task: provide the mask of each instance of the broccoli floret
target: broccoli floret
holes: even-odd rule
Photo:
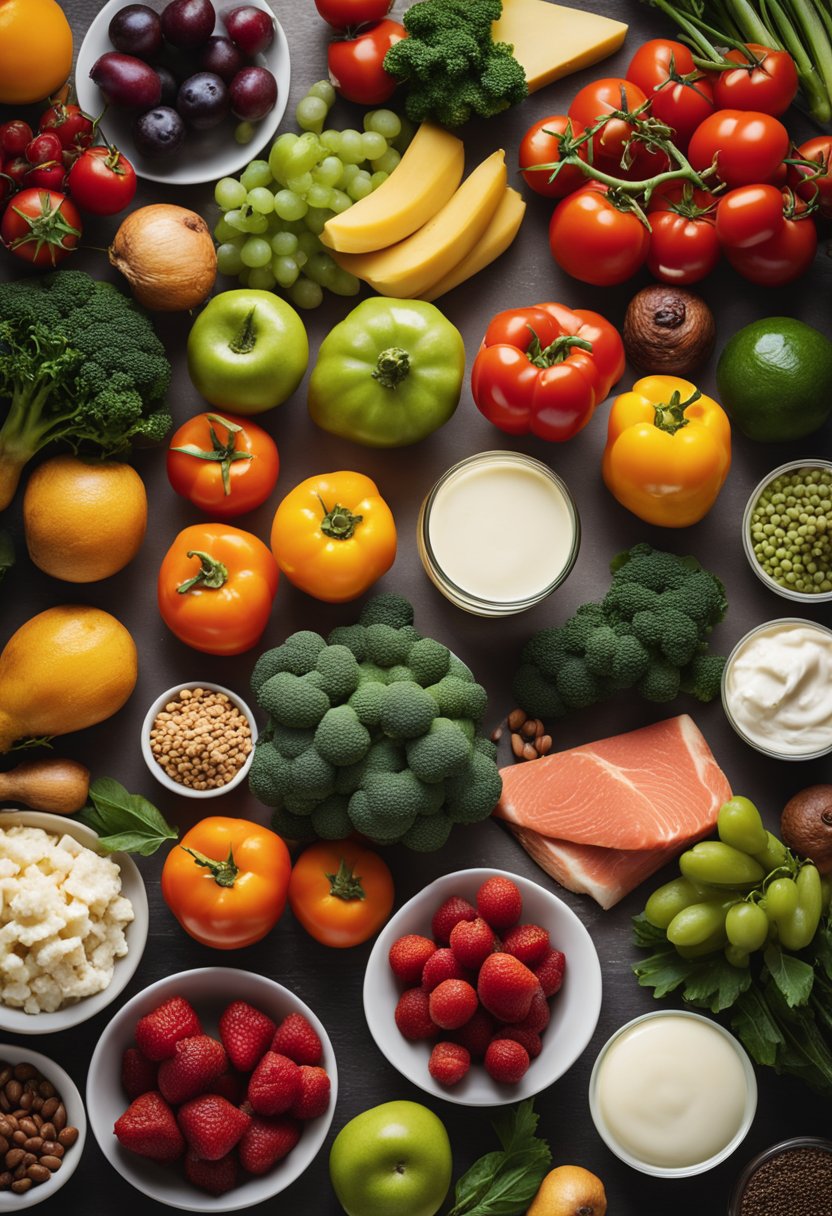
[[[347,766],[359,762],[367,753],[371,743],[371,738],[367,729],[360,721],[354,709],[348,705],[340,705],[327,710],[320,722],[315,733],[315,747],[328,762],[339,767]]]
[[[574,709],[588,708],[599,700],[601,687],[598,679],[588,668],[584,659],[574,654],[564,662],[558,674],[556,684],[558,694],[567,708]]]
[[[381,709],[385,685],[372,681],[362,682],[350,697],[347,703],[355,712],[360,722],[365,726],[372,729],[378,726],[381,718]]]
[[[610,675],[616,688],[625,689],[634,686],[644,675],[650,663],[650,654],[637,637],[630,635],[616,635],[617,646],[613,658]]]
[[[450,656],[447,674],[466,681],[473,682],[474,678],[471,668],[456,656],[452,654]]]
[[[383,685],[387,683],[387,672],[382,668],[375,664],[365,660],[359,663],[359,687],[366,683],[378,683]]]
[[[706,653],[696,655],[681,673],[680,690],[693,695],[702,702],[710,702],[720,694],[722,675],[726,661],[724,657]]]
[[[271,742],[275,749],[287,760],[293,760],[313,744],[314,731],[310,729],[297,729],[275,724],[271,733]]]
[[[373,597],[366,602],[359,616],[359,624],[366,627],[375,624],[384,624],[396,630],[413,625],[414,613],[412,604],[403,597],[394,593],[382,593]]]
[[[723,584],[716,576],[702,569],[694,571],[676,588],[663,594],[661,598],[663,605],[677,609],[693,619],[707,633],[724,617],[727,610],[727,601]]]
[[[380,622],[367,626],[366,631],[368,660],[373,663],[383,668],[390,668],[396,665],[405,665],[410,642],[398,629],[384,623]]]
[[[285,796],[283,800],[284,809],[294,815],[303,816],[310,816],[320,800],[314,797],[304,795],[299,792],[289,791]]]
[[[512,685],[512,694],[516,703],[531,716],[543,719],[562,717],[567,713],[566,704],[560,695],[554,682],[546,678],[538,668],[530,663],[523,663],[516,671]]]
[[[316,837],[312,820],[310,816],[302,816],[294,814],[288,810],[282,804],[274,807],[271,818],[271,827],[279,835],[287,840],[305,843],[314,840]]]
[[[653,611],[660,601],[657,592],[636,582],[622,581],[614,581],[603,601],[603,610],[609,621],[632,622],[637,614],[648,611]]]
[[[261,686],[272,676],[284,671],[301,677],[314,669],[319,653],[325,648],[326,644],[320,635],[311,631],[299,631],[288,638],[282,645],[265,652],[258,659],[253,670],[250,683],[253,691],[256,695]]]
[[[264,682],[257,695],[258,702],[275,722],[298,729],[316,727],[330,706],[329,697],[307,677],[299,677],[288,672],[280,672]]]
[[[478,750],[474,750],[468,763],[445,782],[445,813],[455,823],[472,823],[488,818],[501,795],[502,780],[496,764]]]
[[[367,775],[372,772],[400,772],[406,767],[406,759],[403,745],[389,738],[383,737],[373,742],[364,758],[355,764],[339,769],[336,774],[336,793],[351,794],[362,785]]]
[[[322,755],[319,749],[314,744],[290,762],[289,782],[292,793],[303,799],[320,800],[334,792],[335,769],[332,763]],[[315,734],[316,739],[328,715],[339,711],[330,709]],[[293,810],[290,804],[287,796],[286,805]]]
[[[451,821],[445,815],[436,815],[426,816],[422,815],[417,817],[413,824],[401,838],[401,843],[411,850],[419,852],[431,852],[442,848],[447,841],[453,826]]]
[[[363,626],[358,624],[343,626],[337,626],[329,633],[327,641],[330,646],[337,645],[346,646],[352,653],[360,664],[366,657],[366,634]]]
[[[481,735],[477,735],[474,740],[473,745],[474,750],[487,757],[488,759],[496,761],[498,752],[497,745],[490,739]]]
[[[147,317],[113,285],[93,279],[82,271],[64,270],[44,276],[0,285],[0,399],[9,399],[8,411],[0,433],[0,509],[7,507],[14,494],[24,465],[50,442],[61,441],[75,451],[88,450],[106,457],[126,453],[135,438],[158,443],[173,423],[162,402],[170,382],[171,369],[163,346]]]
[[[283,797],[289,788],[289,763],[274,747],[271,742],[259,740],[255,746],[252,762],[248,775],[249,787],[256,798],[266,806],[275,806],[282,804]]]
[[[584,658],[588,668],[594,675],[603,676],[611,676],[614,657],[619,647],[620,637],[610,625],[603,625],[594,629],[587,638]]]
[[[396,774],[372,774],[368,777],[366,786],[356,791],[349,800],[348,815],[354,827],[375,841],[386,843],[398,840],[413,823],[417,815],[418,793],[416,780],[411,772],[406,771]]]
[[[410,668],[403,664],[397,664],[385,671],[385,683],[389,684],[406,681],[412,683],[413,681],[413,674]]]
[[[637,613],[632,622],[633,633],[645,646],[659,650],[668,661],[678,667],[685,666],[697,651],[700,641],[699,630],[693,619],[674,607],[658,607],[654,610]]]
[[[462,680],[455,676],[448,675],[427,690],[438,705],[440,714],[449,718],[467,718],[477,722],[481,720],[487,706],[487,692],[479,683]]]
[[[443,717],[437,717],[433,721],[428,732],[419,738],[406,742],[407,761],[414,774],[421,780],[428,783],[442,781],[464,764],[471,754],[472,744],[456,724]]]
[[[318,654],[315,670],[323,677],[323,688],[334,705],[345,700],[358,688],[359,678],[359,667],[354,654],[344,645],[329,645]]]
[[[316,806],[312,812],[311,817],[312,826],[320,839],[331,840],[344,839],[355,830],[347,812],[348,798],[334,794],[327,798]]]
[[[424,735],[439,712],[436,702],[429,692],[411,680],[398,682],[388,685],[384,690],[381,705],[380,725],[385,734],[395,739],[411,739]]]
[[[421,638],[412,645],[407,654],[407,663],[413,674],[413,678],[423,687],[435,684],[447,674],[450,662],[450,653],[447,647],[432,638]]]
[[[548,627],[535,633],[526,643],[521,654],[522,663],[536,666],[547,677],[554,678],[568,652],[564,643],[563,630],[558,627]]]
[[[598,604],[584,604],[576,612],[564,625],[561,630],[561,640],[564,648],[569,654],[578,655],[584,655],[588,638],[597,627],[607,623],[603,610]],[[562,664],[557,668],[560,671]]]
[[[671,553],[655,550],[648,543],[640,543],[615,557],[610,565],[614,581],[634,582],[657,592],[661,592],[677,587],[689,577],[691,573],[698,565],[694,559],[683,558]]]
[[[660,659],[653,661],[645,674],[637,686],[639,692],[646,700],[661,703],[673,700],[678,694],[680,690],[680,672],[678,668],[669,662]]]

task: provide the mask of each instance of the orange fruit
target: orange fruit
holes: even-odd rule
[[[142,478],[125,463],[86,461],[70,455],[62,455],[46,461],[35,469],[28,481],[23,498],[24,534],[30,557],[38,568],[56,578],[75,583],[93,582],[110,576],[123,568],[136,556],[144,538],[147,520],[147,496]]]
[[[73,45],[71,29],[60,5],[53,0],[0,0],[0,103],[17,105],[35,103],[55,93],[66,80],[71,70]]]

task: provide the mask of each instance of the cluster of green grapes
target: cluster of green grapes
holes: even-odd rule
[[[323,129],[336,92],[327,80],[314,83],[296,108],[296,119],[303,133],[284,133],[273,143],[268,159],[253,159],[238,178],[224,177],[215,184],[215,201],[224,213],[214,228],[219,273],[239,277],[242,285],[261,290],[282,289],[297,307],[304,309],[320,306],[325,288],[339,295],[351,296],[359,292],[360,280],[337,265],[319,238],[328,219],[374,191],[394,170],[413,131],[393,111],[382,109],[366,113],[363,131]]]
[[[666,931],[667,938],[685,958],[699,957],[721,950],[731,965],[747,967],[751,954],[775,941],[788,951],[799,951],[811,943],[823,912],[829,903],[830,891],[812,862],[798,859],[763,824],[756,806],[740,795],[723,804],[718,814],[717,827],[719,839],[700,842],[679,857],[681,876],[657,889],[648,900],[643,914],[650,923]]]

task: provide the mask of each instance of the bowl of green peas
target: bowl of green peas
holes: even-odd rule
[[[753,571],[764,585],[777,594],[793,601],[815,603],[832,600],[832,462],[816,458],[804,458],[776,467],[760,481],[749,498],[743,515],[742,534],[745,554]]]

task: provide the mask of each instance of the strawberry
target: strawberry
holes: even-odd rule
[[[530,1061],[528,1052],[520,1043],[504,1038],[492,1040],[485,1053],[484,1064],[487,1072],[497,1083],[514,1084],[519,1081],[528,1069]]]
[[[536,976],[521,961],[506,953],[493,953],[485,960],[478,976],[478,996],[483,1005],[501,1022],[514,1023],[522,1021],[528,1014],[533,996],[540,986]]]
[[[460,1044],[444,1041],[436,1044],[433,1048],[428,1065],[430,1075],[440,1084],[447,1086],[455,1085],[466,1075],[470,1068],[471,1056],[467,1049]]]
[[[244,1001],[236,1000],[226,1007],[219,1019],[219,1032],[222,1043],[234,1067],[244,1072],[250,1072],[269,1048],[277,1027],[268,1016]]]
[[[325,1113],[329,1106],[331,1086],[329,1076],[322,1067],[302,1065],[300,1069],[301,1077],[300,1091],[289,1112],[295,1119],[308,1120],[316,1118]]]
[[[450,936],[450,948],[461,965],[475,971],[479,970],[486,957],[493,952],[495,943],[493,931],[484,919],[478,917],[471,921],[460,921],[452,928]]]
[[[291,1013],[281,1022],[275,1034],[270,1047],[272,1051],[285,1055],[298,1064],[318,1065],[321,1061],[323,1052],[320,1038],[307,1019],[299,1013]]]
[[[425,992],[430,993],[443,981],[449,979],[470,979],[470,974],[460,963],[450,948],[443,947],[435,951],[426,962],[422,973],[421,986]]]
[[[425,963],[437,948],[435,943],[426,937],[416,934],[410,934],[397,939],[391,947],[388,955],[391,968],[398,979],[406,985],[411,986],[419,983]]]
[[[243,1135],[251,1120],[250,1114],[234,1106],[221,1096],[213,1094],[204,1094],[193,1098],[179,1108],[177,1115],[179,1127],[189,1146],[197,1156],[210,1161],[216,1161],[230,1153]]]
[[[543,961],[550,948],[548,932],[540,926],[532,924],[521,924],[510,930],[503,938],[503,948],[505,952],[517,958],[527,966],[531,968]]]
[[[248,1084],[247,1099],[255,1112],[259,1114],[272,1116],[282,1114],[289,1110],[299,1093],[301,1080],[300,1067],[286,1056],[268,1050],[262,1058],[253,1072]]]
[[[158,1091],[151,1091],[138,1096],[115,1122],[114,1133],[122,1145],[133,1152],[160,1162],[172,1161],[180,1157],[184,1151],[185,1144],[173,1112]]]
[[[453,1039],[468,1050],[472,1058],[481,1059],[484,1055],[488,1045],[492,1039],[497,1022],[487,1010],[480,1006],[468,1022],[454,1032]]]
[[[461,1026],[472,1017],[478,1006],[478,998],[475,989],[465,980],[448,979],[442,982],[429,995],[429,1012],[431,1020],[439,1027],[446,1030],[452,1030]]]
[[[431,927],[433,936],[437,943],[446,946],[449,942],[452,929],[460,921],[474,921],[477,916],[477,911],[467,900],[457,895],[453,895],[446,900],[434,914]]]
[[[535,973],[541,985],[545,997],[552,997],[560,988],[563,981],[565,969],[565,955],[557,949],[551,949],[546,956],[534,968]]]
[[[239,1143],[239,1155],[240,1163],[245,1170],[256,1175],[267,1173],[276,1163],[284,1158],[293,1149],[300,1139],[302,1129],[296,1121],[286,1116],[275,1118],[267,1118],[255,1115]]]
[[[158,1071],[158,1087],[165,1099],[173,1105],[178,1105],[197,1095],[213,1089],[213,1083],[228,1068],[228,1059],[224,1048],[221,1043],[207,1035],[202,1034],[177,1041],[173,1058],[163,1060]]]
[[[518,1043],[524,1047],[531,1059],[536,1058],[542,1050],[542,1041],[539,1034],[522,1026],[501,1026],[494,1036],[495,1039],[508,1039]]]
[[[478,913],[495,931],[509,928],[518,922],[522,913],[522,898],[519,888],[512,880],[501,875],[495,875],[484,882],[477,891],[476,902]]]
[[[404,991],[398,1001],[394,1015],[397,1026],[403,1036],[409,1040],[429,1039],[435,1037],[438,1029],[430,1016],[428,994],[420,988],[411,988]]]
[[[530,1030],[540,1034],[549,1023],[551,1012],[548,1001],[542,990],[538,989],[533,995],[528,1014],[524,1020],[516,1025],[518,1029]]]
[[[136,1026],[135,1035],[137,1046],[144,1056],[153,1061],[159,1061],[174,1056],[176,1044],[179,1040],[201,1034],[202,1030],[198,1017],[188,1001],[179,996],[174,996],[140,1019]]]
[[[157,1088],[157,1067],[155,1063],[149,1060],[135,1047],[129,1047],[124,1052],[122,1058],[121,1081],[124,1091],[131,1100],[141,1095]]]
[[[205,1160],[197,1156],[192,1149],[185,1155],[184,1166],[185,1175],[193,1185],[213,1196],[219,1196],[233,1189],[238,1182],[238,1167],[236,1157],[231,1153],[217,1160]]]

